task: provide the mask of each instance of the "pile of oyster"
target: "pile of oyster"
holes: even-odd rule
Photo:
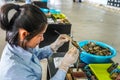
[[[93,42],[89,42],[89,43],[83,46],[82,48],[88,53],[101,56],[107,56],[111,55],[111,53],[109,49],[110,48],[105,48],[100,46]]]

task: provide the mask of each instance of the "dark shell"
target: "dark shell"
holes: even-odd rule
[[[85,45],[82,47],[86,52],[91,54],[103,56],[107,56],[111,55],[111,53],[109,49],[110,48],[105,48],[101,46],[100,46],[93,42],[89,42],[89,43]]]

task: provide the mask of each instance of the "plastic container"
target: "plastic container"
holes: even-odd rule
[[[61,12],[62,11],[58,9],[54,10],[56,11],[56,14],[60,14]]]
[[[107,70],[111,64],[89,64],[89,66],[91,70],[95,75],[98,80],[112,80],[110,77],[110,75],[107,71]]]
[[[48,13],[49,11],[49,10],[45,8],[41,8],[39,9],[45,13]]]
[[[52,14],[55,14],[55,9],[51,9],[48,11]]]
[[[51,9],[49,10],[51,14],[60,14],[62,12],[58,9]]]
[[[110,73],[106,70],[113,64],[109,63],[110,64],[106,63],[108,64],[89,64],[89,66],[92,72],[94,73],[98,80],[112,80],[110,77]],[[119,70],[120,66],[117,67]]]
[[[77,43],[80,45],[78,46],[82,47],[90,42],[93,42],[100,46],[105,48],[109,48],[111,53],[111,55],[107,56],[101,56],[88,53],[87,52],[83,50],[80,54],[80,60],[81,60],[86,63],[88,64],[93,63],[110,63],[112,58],[117,54],[115,53],[117,53],[115,49],[109,45],[105,43],[93,40],[85,40]]]
[[[48,0],[39,0],[42,2],[48,2]]]

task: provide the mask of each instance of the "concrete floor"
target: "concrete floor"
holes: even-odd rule
[[[89,5],[88,5],[85,3],[77,3],[79,2],[73,3],[72,0],[52,0],[48,2],[48,7],[51,8],[60,9],[62,13],[64,13],[67,17],[71,23],[72,24],[72,28],[71,32],[73,36],[76,41],[89,40],[96,40],[104,42],[114,47],[117,51],[117,56],[113,58],[114,61],[120,63],[120,58],[119,60],[120,52],[120,36],[119,38],[120,30],[120,14],[118,13],[116,13],[103,9]],[[3,48],[5,44],[5,32],[4,32],[0,29],[0,46],[0,55],[2,52]]]

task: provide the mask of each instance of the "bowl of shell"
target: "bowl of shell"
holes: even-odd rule
[[[103,42],[98,41],[94,40],[86,40],[78,42],[79,46],[82,48],[82,52],[80,54],[80,60],[84,61],[83,62],[88,64],[93,63],[110,63],[112,60],[111,59],[116,56],[117,52],[116,53],[116,49],[109,45]]]

